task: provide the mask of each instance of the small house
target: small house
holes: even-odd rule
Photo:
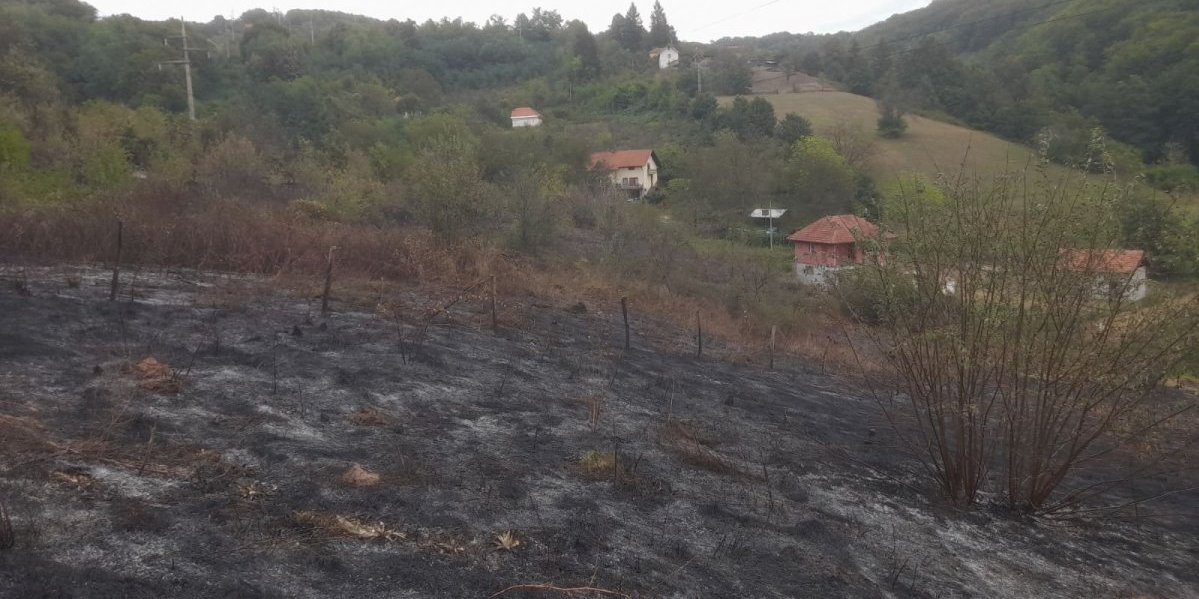
[[[512,110],[511,114],[512,128],[527,127],[536,127],[542,125],[542,116],[535,109],[528,107],[517,107]]]
[[[868,257],[862,242],[879,236],[878,226],[863,218],[853,215],[833,215],[823,217],[789,235],[786,239],[793,243],[796,274],[802,282],[810,284],[824,284],[831,274],[843,269],[863,264]]]
[[[668,46],[663,48],[655,48],[651,50],[649,55],[651,59],[655,59],[658,61],[659,69],[664,70],[678,65],[680,58],[678,50],[672,46]]]
[[[592,153],[590,157],[588,170],[606,170],[614,186],[621,190],[630,200],[641,199],[657,185],[659,165],[657,157],[652,149],[639,149]]]
[[[1063,270],[1084,274],[1094,278],[1094,295],[1096,299],[1135,301],[1143,300],[1147,294],[1147,272],[1143,250],[1110,249],[1100,250],[1074,249],[1061,249],[1060,254]]]

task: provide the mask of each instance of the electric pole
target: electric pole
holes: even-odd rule
[[[200,49],[192,48],[188,46],[186,27],[185,20],[181,17],[180,21],[181,33],[177,38],[181,40],[182,48],[182,59],[165,61],[159,63],[160,70],[162,64],[180,64],[184,66],[189,120],[195,121],[195,107],[193,87],[191,72],[190,52],[195,51],[200,51]],[[170,47],[169,38],[164,38],[164,45]]]

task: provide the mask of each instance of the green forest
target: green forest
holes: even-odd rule
[[[940,0],[925,8],[898,15],[853,34],[821,35],[778,34],[761,38],[721,40],[722,45],[749,46],[758,56],[774,58],[788,70],[820,75],[844,84],[850,91],[877,98],[901,112],[914,111],[958,122],[1030,145],[1044,143],[1053,159],[1069,165],[1088,162],[1088,143],[1097,128],[1108,138],[1107,150],[1134,172],[1144,171],[1151,184],[1168,191],[1193,191],[1199,184],[1194,165],[1199,162],[1199,127],[1193,115],[1199,114],[1199,13],[1191,0],[1006,0],[990,2]]]
[[[534,254],[575,231],[595,230],[619,208],[623,218],[641,218],[672,246],[699,257],[717,246],[755,248],[771,244],[744,215],[766,205],[789,208],[783,230],[828,213],[857,212],[876,218],[894,181],[873,180],[862,163],[874,139],[904,136],[904,115],[918,113],[980,129],[1038,148],[1045,159],[1138,184],[1117,209],[1126,244],[1148,250],[1157,275],[1188,276],[1196,270],[1194,209],[1184,199],[1199,189],[1199,99],[1199,14],[1183,0],[1028,3],[943,0],[852,34],[767,36],[699,44],[679,40],[662,5],[619,7],[604,32],[544,7],[478,24],[447,18],[435,22],[385,21],[328,11],[250,12],[205,23],[152,22],[125,15],[98,18],[95,8],[75,0],[22,0],[0,4],[0,210],[14,218],[65,210],[127,218],[175,219],[233,206],[265,218],[374,227],[420,227],[447,241],[482,240]],[[801,114],[778,115],[764,98],[750,96],[751,65],[766,60],[880,100],[879,130],[851,129],[819,137]],[[590,151],[652,147],[662,162],[661,183],[644,206],[622,208],[605,197],[605,180],[585,170]],[[545,115],[545,127],[511,130],[509,110],[530,105]],[[681,65],[660,72],[648,51],[673,43],[682,51]],[[195,121],[190,120],[183,61],[185,42],[195,98]],[[764,259],[781,273],[785,258],[780,249]],[[716,96],[738,96],[725,105]]]

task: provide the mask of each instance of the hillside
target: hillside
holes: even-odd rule
[[[853,34],[862,45],[873,45],[884,41],[894,44],[901,44],[934,34],[955,51],[962,53],[972,53],[984,50],[999,41],[1020,35],[1027,27],[1051,17],[1068,2],[1061,0],[935,0],[925,7],[892,16]]]
[[[982,175],[998,174],[1010,169],[1020,169],[1035,159],[1027,147],[1004,140],[987,133],[915,115],[906,116],[909,126],[907,133],[900,139],[885,139],[874,135],[878,112],[875,100],[851,93],[830,91],[824,92],[761,95],[773,105],[779,117],[789,113],[796,113],[810,120],[818,134],[826,134],[842,120],[859,127],[876,139],[874,154],[869,160],[871,174],[881,185],[904,173],[921,173],[931,177],[939,173],[955,173],[964,165],[966,172]],[[720,99],[725,104],[731,103],[731,98]]]
[[[0,597],[493,597],[520,583],[595,588],[617,597],[945,597],[1194,597],[1195,519],[1186,520],[1186,492],[1141,508],[1137,523],[1110,521],[1099,527],[1051,526],[994,512],[949,510],[929,498],[915,460],[904,455],[875,405],[852,382],[811,369],[764,370],[676,350],[688,333],[634,314],[632,349],[622,352],[619,313],[610,306],[542,304],[524,297],[503,299],[500,332],[491,332],[483,305],[472,300],[453,307],[422,335],[417,321],[396,324],[372,313],[340,288],[331,314],[321,318],[311,302],[263,279],[184,271],[144,271],[124,277],[129,299],[107,302],[108,272],[77,267],[1,269],[0,277],[25,280],[24,294],[0,287],[0,496],[7,498],[17,540],[15,551],[0,551]],[[376,292],[416,309],[445,302],[447,295],[389,284]],[[511,589],[504,597],[532,599],[564,596],[543,590]],[[1178,478],[1137,483],[1149,495],[1161,484],[1189,484]]]

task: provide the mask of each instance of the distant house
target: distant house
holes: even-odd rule
[[[525,127],[536,127],[542,124],[542,116],[535,109],[528,107],[517,107],[512,110],[511,114],[512,128]]]
[[[649,55],[651,59],[657,59],[659,68],[663,70],[678,65],[680,58],[678,50],[672,46],[668,46],[664,48],[655,48],[651,50]]]
[[[878,226],[856,215],[834,215],[823,217],[789,235],[786,239],[793,243],[796,274],[805,284],[824,284],[830,274],[845,268],[863,264],[867,257],[861,242],[879,236]]]
[[[1071,249],[1061,249],[1060,254],[1063,270],[1081,273],[1094,277],[1094,295],[1096,299],[1122,299],[1126,301],[1139,301],[1147,296],[1147,271],[1142,250],[1107,249],[1103,250]]]
[[[603,169],[609,171],[609,176],[614,185],[627,194],[629,199],[640,199],[658,184],[659,161],[653,150],[648,149],[593,153],[590,158],[588,169],[593,170]]]

